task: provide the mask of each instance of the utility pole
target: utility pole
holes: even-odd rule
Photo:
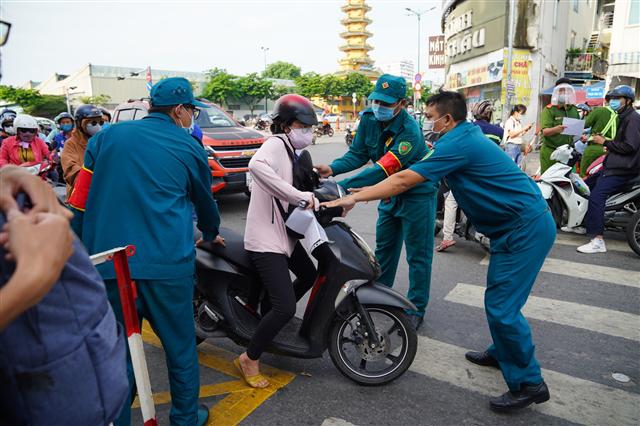
[[[418,49],[417,58],[417,68],[416,73],[420,75],[420,67],[421,45],[421,16],[426,13],[437,8],[434,6],[429,9],[420,11],[417,11],[407,7],[404,9],[408,12],[407,16],[414,15],[417,17],[418,26],[417,41],[417,51]],[[418,110],[418,100],[414,93],[414,110]]]
[[[262,46],[259,48],[263,51],[264,57],[264,70],[266,73],[267,67],[267,51],[270,49],[267,47]],[[268,101],[266,95],[265,97],[265,114],[269,113],[268,112]]]
[[[509,22],[508,43],[507,66],[507,75],[505,99],[506,100],[501,119],[503,123],[506,119],[510,113],[511,107],[511,99],[513,92],[515,89],[513,85],[512,78],[513,49],[515,25],[515,14],[516,0],[509,0]]]
[[[70,95],[69,91],[77,88],[77,86],[66,87],[65,85],[65,94],[67,110],[68,113],[71,114],[70,101],[69,97]]]

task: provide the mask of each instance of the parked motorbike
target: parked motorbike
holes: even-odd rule
[[[350,146],[352,144],[355,134],[356,133],[352,130],[351,125],[347,125],[345,131],[345,142],[347,146]]]
[[[562,227],[574,228],[582,225],[588,208],[588,201],[590,194],[589,188],[579,175],[573,172],[573,167],[580,159],[580,155],[571,145],[563,145],[555,150],[550,158],[557,161],[538,178],[537,183],[543,195],[549,206],[557,226]],[[622,191],[609,197],[605,205],[605,229],[625,232],[629,246],[640,256],[640,175],[630,181]],[[588,172],[592,175],[600,171],[600,167],[592,167]]]
[[[489,251],[490,247],[490,239],[481,233],[477,231],[473,225],[468,219],[460,207],[457,208],[456,215],[456,222],[454,230],[454,234],[469,241],[472,241],[480,244],[483,249]],[[444,219],[445,201],[446,196],[449,194],[450,190],[447,185],[445,180],[443,180],[440,185],[437,198],[435,229],[434,236],[437,236],[443,228]]]
[[[265,131],[269,129],[271,124],[271,121],[266,119],[260,118],[259,118],[254,126],[255,129],[261,131]]]
[[[328,123],[323,123],[315,128],[314,133],[315,137],[320,137],[326,135],[330,137],[334,136],[334,131],[330,124]]]
[[[318,274],[314,284],[302,319],[295,317],[282,329],[268,348],[269,352],[300,358],[320,358],[327,349],[335,367],[345,376],[361,385],[381,385],[392,381],[402,375],[413,362],[417,348],[417,336],[404,310],[416,309],[413,304],[396,291],[375,282],[381,271],[372,251],[361,237],[347,224],[334,218],[341,216],[342,209],[336,208],[316,211],[316,217],[330,240],[313,250],[312,254],[318,261]],[[225,237],[226,247],[206,244],[196,249],[196,263],[197,283],[194,299],[196,331],[199,343],[208,338],[228,337],[239,345],[246,345],[258,326],[261,316],[257,312],[260,298],[256,296],[263,287],[243,243],[243,236],[225,228],[221,233]],[[330,201],[343,195],[343,191],[334,181],[326,180],[313,192],[320,201]]]

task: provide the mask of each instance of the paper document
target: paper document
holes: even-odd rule
[[[585,121],[583,120],[565,117],[563,119],[562,125],[567,126],[562,133],[562,135],[568,135],[579,136],[583,134]]]
[[[329,241],[325,231],[318,222],[312,210],[296,208],[290,215],[286,222],[286,226],[295,232],[304,235],[304,239],[300,240],[301,243],[306,250],[310,253],[322,243]]]

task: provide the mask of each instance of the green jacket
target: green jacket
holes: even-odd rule
[[[579,119],[579,114],[577,109],[574,105],[570,105],[564,108],[560,108],[556,105],[548,104],[543,110],[540,117],[540,127],[541,129],[551,128],[562,124],[564,117]],[[559,134],[551,136],[544,136],[541,132],[542,144],[547,147],[554,149],[566,144],[570,144],[573,140],[573,136]]]
[[[609,106],[602,106],[600,107],[595,107],[587,116],[585,120],[585,128],[591,128],[591,135],[601,134],[606,140],[614,140],[617,128],[617,114]]]
[[[338,182],[345,188],[355,188],[374,185],[396,172],[406,169],[423,158],[429,151],[421,131],[417,123],[405,110],[401,110],[386,126],[376,119],[371,109],[367,109],[363,113],[355,138],[347,153],[332,162],[330,166],[333,171],[334,176],[358,169],[370,161],[374,164],[364,169],[356,175]],[[410,196],[431,196],[437,189],[438,183],[426,182],[416,186],[399,197]]]

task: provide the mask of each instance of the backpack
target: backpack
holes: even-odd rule
[[[21,425],[95,425],[112,423],[128,399],[128,381],[126,369],[126,349],[122,327],[116,321],[102,280],[80,242],[75,240],[73,254],[68,260],[58,280],[47,295],[37,304],[21,314],[0,333],[0,424]],[[4,260],[4,251],[0,246],[0,287],[4,286],[13,272],[14,265]],[[0,225],[5,221],[4,216],[0,211]]]

